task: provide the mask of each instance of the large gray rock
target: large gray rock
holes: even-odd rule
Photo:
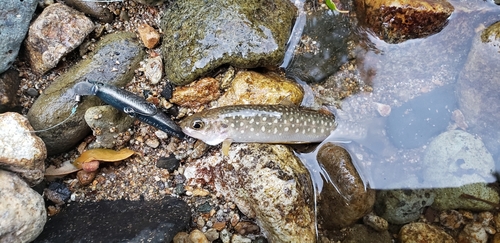
[[[14,61],[18,54],[19,49],[25,36],[28,31],[28,27],[38,2],[37,0],[26,0],[22,1],[16,0],[4,0],[1,2],[0,15],[0,73],[6,71]]]
[[[47,157],[47,153],[45,145],[43,141],[33,133],[33,129],[25,117],[17,113],[7,112],[0,115],[0,168],[6,169],[19,174],[32,185],[36,185],[43,180],[45,169],[44,161]]]
[[[86,36],[92,32],[94,28],[93,22],[83,14],[61,3],[48,5],[44,10],[31,25],[29,31],[26,41],[26,49],[32,69],[36,72],[42,74],[56,66],[60,59],[80,45]]]
[[[202,181],[211,185],[215,185],[217,191],[223,195],[227,200],[233,201],[241,212],[250,218],[255,218],[271,242],[315,242],[315,217],[312,198],[313,196],[310,175],[299,159],[296,158],[291,150],[287,146],[249,143],[250,144],[236,144],[232,145],[228,156],[224,157],[219,153],[203,157],[188,165],[184,173],[188,183],[196,185]]]
[[[92,80],[119,86],[123,86],[132,79],[135,69],[139,66],[139,62],[143,59],[145,53],[137,39],[134,33],[126,32],[116,32],[106,36],[99,41],[95,50],[88,59],[83,60],[71,68],[55,80],[34,103],[27,115],[33,127],[37,130],[48,129],[38,134],[45,142],[49,154],[56,154],[69,150],[89,133],[90,129],[84,121],[84,113],[90,107],[95,106],[101,103],[99,99],[95,97],[84,97],[73,115],[70,115],[72,109],[76,104],[74,100],[75,94],[72,88],[75,83],[81,82],[87,80]]]
[[[16,175],[12,173],[0,170],[0,242],[31,242],[41,233],[47,219],[44,201],[41,195],[33,190],[22,180]]]
[[[468,55],[467,62],[462,70],[458,79],[457,92],[459,99],[459,106],[472,132],[480,135],[488,148],[494,154],[500,152],[500,127],[498,122],[500,118],[500,99],[498,99],[500,91],[500,83],[498,76],[500,72],[500,68],[498,64],[500,60],[500,22],[497,22],[476,35],[473,40],[472,46]]]
[[[191,0],[178,1],[167,10],[162,20],[163,40],[162,49],[167,78],[175,84],[184,85],[222,65],[227,64],[243,68],[251,68],[278,65],[284,57],[285,48],[296,12],[295,8],[289,0],[209,0],[205,1]]]

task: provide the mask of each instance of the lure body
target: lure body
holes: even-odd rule
[[[181,128],[164,113],[160,111],[152,104],[148,102],[143,98],[135,94],[111,85],[107,85],[103,83],[91,81],[86,82],[81,82],[76,84],[73,89],[77,95],[93,95],[98,97],[106,103],[138,119],[143,122],[153,126],[169,134],[182,139],[186,137]]]

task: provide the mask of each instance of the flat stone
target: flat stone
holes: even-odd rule
[[[9,69],[9,70],[1,74],[0,75],[0,113],[5,112],[11,110],[16,106],[18,98],[17,97],[17,91],[19,88],[20,81],[19,78],[19,72],[13,69]]]
[[[37,0],[25,0],[21,1],[13,0],[2,1],[2,11],[0,11],[0,73],[2,73],[8,69],[12,64],[17,56],[21,45],[29,28],[29,24],[36,9],[38,2]]]
[[[284,57],[285,48],[296,12],[294,5],[288,0],[263,1],[257,0],[211,0],[205,1],[188,0],[176,2],[166,11],[162,20],[163,40],[162,49],[167,79],[177,85],[185,85],[217,68],[222,65],[229,64],[236,67],[245,68],[251,68],[278,65]]]
[[[98,42],[95,50],[88,58],[81,61],[73,66],[55,80],[34,103],[27,116],[34,128],[38,130],[47,129],[47,130],[36,134],[44,140],[49,154],[57,154],[68,150],[72,148],[91,131],[84,120],[84,113],[90,107],[100,104],[101,102],[97,97],[85,96],[72,116],[71,112],[76,103],[74,102],[75,94],[72,88],[76,83],[91,80],[118,86],[123,86],[131,80],[134,74],[134,70],[139,67],[139,63],[144,57],[145,53],[142,46],[138,41],[134,33],[126,32],[115,32],[104,37]]]
[[[47,153],[45,145],[41,138],[37,137],[27,119],[18,113],[9,112],[0,114],[0,167],[18,173],[33,186],[39,183],[43,180],[45,169],[45,164],[44,162],[47,156]]]
[[[274,145],[251,143],[247,144],[235,144],[230,147],[229,156],[224,157],[219,153],[203,157],[190,163],[184,171],[187,180],[187,184],[196,185],[203,181],[215,186],[215,190],[223,195],[226,199],[234,202],[242,213],[250,218],[255,218],[258,224],[270,242],[315,242],[316,235],[315,228],[314,206],[311,198],[313,194],[309,173],[300,161],[287,146],[279,145]],[[226,238],[221,231],[221,239]]]
[[[94,28],[93,22],[83,14],[61,3],[56,3],[48,6],[44,10],[30,26],[27,38],[25,44],[29,61],[34,71],[40,74],[44,73],[56,66],[60,59],[80,45],[86,36],[92,32]]]
[[[42,231],[47,219],[44,201],[41,195],[31,189],[29,185],[14,174],[6,171],[0,170],[0,201],[0,233],[0,242],[32,242]]]
[[[102,242],[171,242],[176,233],[185,230],[189,227],[190,217],[190,211],[188,205],[180,199],[171,197],[167,197],[162,200],[154,201],[108,201],[77,203],[73,203],[49,220],[40,236],[33,242],[88,242],[98,240]]]
[[[410,39],[423,38],[441,31],[447,23],[447,20],[454,10],[454,7],[446,0],[388,0],[356,0],[357,11],[360,21],[364,22],[370,28],[382,39],[389,43],[399,43]]]
[[[69,6],[75,9],[88,15],[93,18],[95,18],[102,22],[109,23],[113,21],[114,16],[112,12],[107,8],[106,9],[105,3],[101,2],[92,1],[78,0],[63,0],[64,3]]]

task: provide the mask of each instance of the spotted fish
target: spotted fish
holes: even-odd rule
[[[227,154],[229,146],[232,142],[280,143],[281,144],[295,144],[320,142],[327,138],[330,134],[337,126],[333,115],[324,114],[314,110],[292,106],[270,105],[235,105],[216,108],[200,112],[186,118],[181,121],[180,126],[184,133],[190,136],[201,140],[210,145],[217,145],[224,141],[223,149],[224,154]]]

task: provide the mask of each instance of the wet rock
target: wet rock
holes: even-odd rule
[[[93,22],[83,14],[61,3],[48,5],[44,10],[30,26],[27,38],[25,44],[28,57],[31,66],[35,72],[42,74],[55,67],[61,58],[73,50],[81,44],[86,36],[92,32],[94,28]]]
[[[349,153],[343,148],[335,145],[331,143],[327,143],[320,148],[317,157],[318,162],[323,165],[325,169],[328,173],[334,185],[329,183],[324,185],[322,191],[319,196],[318,203],[318,220],[324,229],[329,230],[342,228],[350,225],[368,213],[372,209],[375,199],[375,191],[366,187],[351,160]]]
[[[221,193],[226,199],[234,202],[242,213],[251,218],[255,218],[258,224],[262,228],[270,242],[315,242],[315,222],[312,201],[311,183],[309,174],[300,161],[295,157],[290,149],[281,145],[256,144],[250,143],[248,144],[235,144],[231,146],[228,157],[222,157],[220,153],[216,153],[191,162],[185,170],[184,174],[190,184],[196,184],[203,181],[215,186],[217,192]],[[221,232],[220,236],[223,240],[227,237]]]
[[[176,169],[177,170],[180,164],[180,160],[176,159],[174,154],[172,154],[168,157],[160,157],[155,165],[159,168],[167,169],[169,173],[173,173]]]
[[[76,0],[63,0],[64,3],[69,6],[75,9],[88,15],[93,18],[95,18],[102,22],[107,23],[111,23],[113,20],[114,16],[109,9],[105,7],[104,3],[94,1]]]
[[[14,61],[18,54],[21,45],[29,28],[29,24],[35,11],[38,1],[36,0],[26,0],[22,1],[8,0],[6,1],[2,1],[2,11],[0,11],[0,73],[2,73],[8,69]]]
[[[134,72],[145,53],[135,37],[135,34],[127,32],[115,32],[104,37],[99,41],[93,54],[91,54],[89,59],[82,60],[60,76],[39,96],[27,114],[28,118],[35,129],[39,130],[44,129],[48,130],[37,134],[45,141],[49,155],[63,152],[71,148],[89,133],[90,129],[86,124],[83,117],[86,110],[90,107],[95,106],[101,103],[97,97],[84,97],[82,102],[80,102],[75,114],[70,116],[72,108],[75,104],[74,99],[75,95],[71,88],[75,83],[87,80],[94,80],[118,86],[123,86],[132,79]],[[55,125],[60,123],[57,127],[51,128]]]
[[[473,222],[473,223],[467,224],[458,236],[458,242],[479,243],[487,243],[488,241],[488,235],[480,222]]]
[[[77,172],[77,179],[81,186],[85,186],[91,184],[95,178],[97,174],[97,171],[94,171],[88,172],[84,170],[81,170]]]
[[[17,91],[19,88],[20,81],[19,78],[19,71],[11,69],[1,74],[0,75],[0,113],[8,111],[13,109],[17,102],[18,98],[16,97]]]
[[[47,156],[47,151],[44,142],[32,132],[33,128],[25,117],[17,113],[7,112],[0,115],[0,167],[20,174],[29,184],[34,185],[40,183],[43,178],[45,170],[45,166],[44,161]]]
[[[171,102],[178,105],[182,106],[191,107],[198,107],[202,105],[207,104],[212,101],[220,97],[221,93],[219,89],[220,85],[216,79],[207,77],[199,80],[188,85],[180,87],[176,87],[173,92]]]
[[[382,232],[387,230],[389,225],[389,223],[383,218],[376,215],[373,212],[368,214],[363,217],[363,223],[368,226],[377,231]]]
[[[88,108],[84,116],[85,121],[88,125],[93,131],[93,135],[96,136],[96,140],[89,145],[89,148],[113,148],[115,144],[117,134],[127,131],[133,123],[135,119],[123,112],[119,111],[111,106],[107,105],[104,106],[97,106]]]
[[[461,72],[458,79],[457,91],[459,104],[460,109],[465,117],[470,128],[471,133],[480,135],[490,151],[495,154],[500,151],[499,143],[500,131],[498,124],[500,117],[500,101],[496,98],[500,90],[500,84],[497,80],[496,74],[500,72],[500,68],[494,64],[499,62],[500,58],[499,50],[500,40],[500,23],[497,22],[481,32],[474,37],[472,46],[467,58],[467,62]]]
[[[409,243],[430,242],[435,242],[452,243],[456,241],[443,230],[437,227],[424,223],[417,222],[419,223],[411,223],[403,226],[399,233],[399,240],[403,243]]]
[[[353,31],[349,20],[349,16],[344,14],[334,14],[330,11],[316,11],[307,15],[307,19],[303,31],[301,43],[295,51],[295,54],[290,64],[286,66],[287,75],[298,78],[307,82],[319,82],[338,71],[339,67],[348,61],[348,46],[349,36]]]
[[[359,224],[357,224],[347,230],[346,231],[346,236],[344,240],[341,242],[346,243],[350,243],[371,242],[392,242],[392,238],[389,232],[388,231],[384,231],[380,232],[374,230],[369,227]]]
[[[237,234],[233,234],[231,237],[231,242],[234,243],[251,243],[252,241],[252,240],[248,238]]]
[[[33,190],[22,180],[16,175],[6,171],[0,170],[0,201],[0,233],[1,231],[0,240],[2,242],[31,242],[41,233],[46,221],[46,212],[44,202],[42,196]]]
[[[434,201],[435,193],[428,189],[399,189],[397,190],[388,190],[378,191],[374,208],[376,213],[389,222],[393,224],[403,224],[411,222],[419,218],[425,207],[430,206]]]
[[[48,201],[52,202],[56,205],[62,205],[70,199],[71,193],[71,192],[68,187],[64,184],[60,182],[51,182],[48,187],[43,190],[43,195]]]
[[[410,39],[423,38],[441,31],[447,23],[448,18],[455,9],[447,0],[424,0],[412,1],[402,0],[394,1],[380,0],[376,1],[370,0],[356,0],[358,19],[363,22],[377,35],[382,39],[389,43],[399,43]]]
[[[491,210],[496,207],[494,205],[500,203],[500,198],[498,192],[494,188],[490,187],[485,183],[474,183],[472,184],[467,184],[460,187],[452,188],[444,188],[434,189],[436,196],[432,207],[440,210],[463,209],[477,211],[484,211]]]
[[[238,222],[234,227],[235,231],[239,234],[242,235],[246,235],[251,234],[256,235],[260,233],[260,229],[259,226],[251,222],[245,221],[240,221],[242,222]]]
[[[138,27],[138,32],[141,39],[143,43],[146,47],[150,49],[155,47],[158,43],[160,39],[160,35],[154,28],[147,24],[143,24]]]
[[[444,87],[439,88],[410,100],[399,107],[392,109],[391,113],[388,118],[386,128],[387,134],[393,144],[399,148],[413,148],[423,146],[428,140],[437,135],[446,129],[451,120],[451,116],[457,105],[453,86],[449,85]]]
[[[192,231],[191,232],[188,238],[190,242],[203,243],[209,243],[209,242],[205,235],[200,230],[196,229]]]
[[[66,208],[60,213],[51,218],[46,225],[42,233],[34,242],[88,242],[98,239],[103,242],[171,242],[177,232],[184,230],[188,227],[190,220],[190,210],[187,204],[179,198],[168,197],[162,200],[156,201],[107,201],[80,203],[73,203]]]
[[[218,106],[225,106],[239,104],[268,104],[293,103],[299,106],[304,96],[302,88],[295,82],[293,82],[275,73],[269,72],[261,74],[253,71],[243,71],[237,73],[232,81],[231,85],[218,101]]]
[[[294,5],[290,1],[284,0],[273,1],[267,0],[263,1],[223,0],[215,0],[203,1],[189,0],[187,1],[179,1],[166,11],[162,21],[163,39],[162,50],[167,78],[173,83],[179,85],[187,84],[210,71],[224,64],[229,64],[236,67],[247,68],[261,67],[277,65],[283,58],[287,42],[296,12]]]
[[[165,0],[133,0],[139,3],[151,6],[159,5],[167,1]]]
[[[485,183],[494,182],[496,179],[492,174],[495,168],[493,157],[487,150],[482,142],[479,138],[461,130],[452,130],[441,134],[430,143],[425,152],[423,160],[424,172],[424,180],[435,187],[455,187],[470,183],[485,182]]]

